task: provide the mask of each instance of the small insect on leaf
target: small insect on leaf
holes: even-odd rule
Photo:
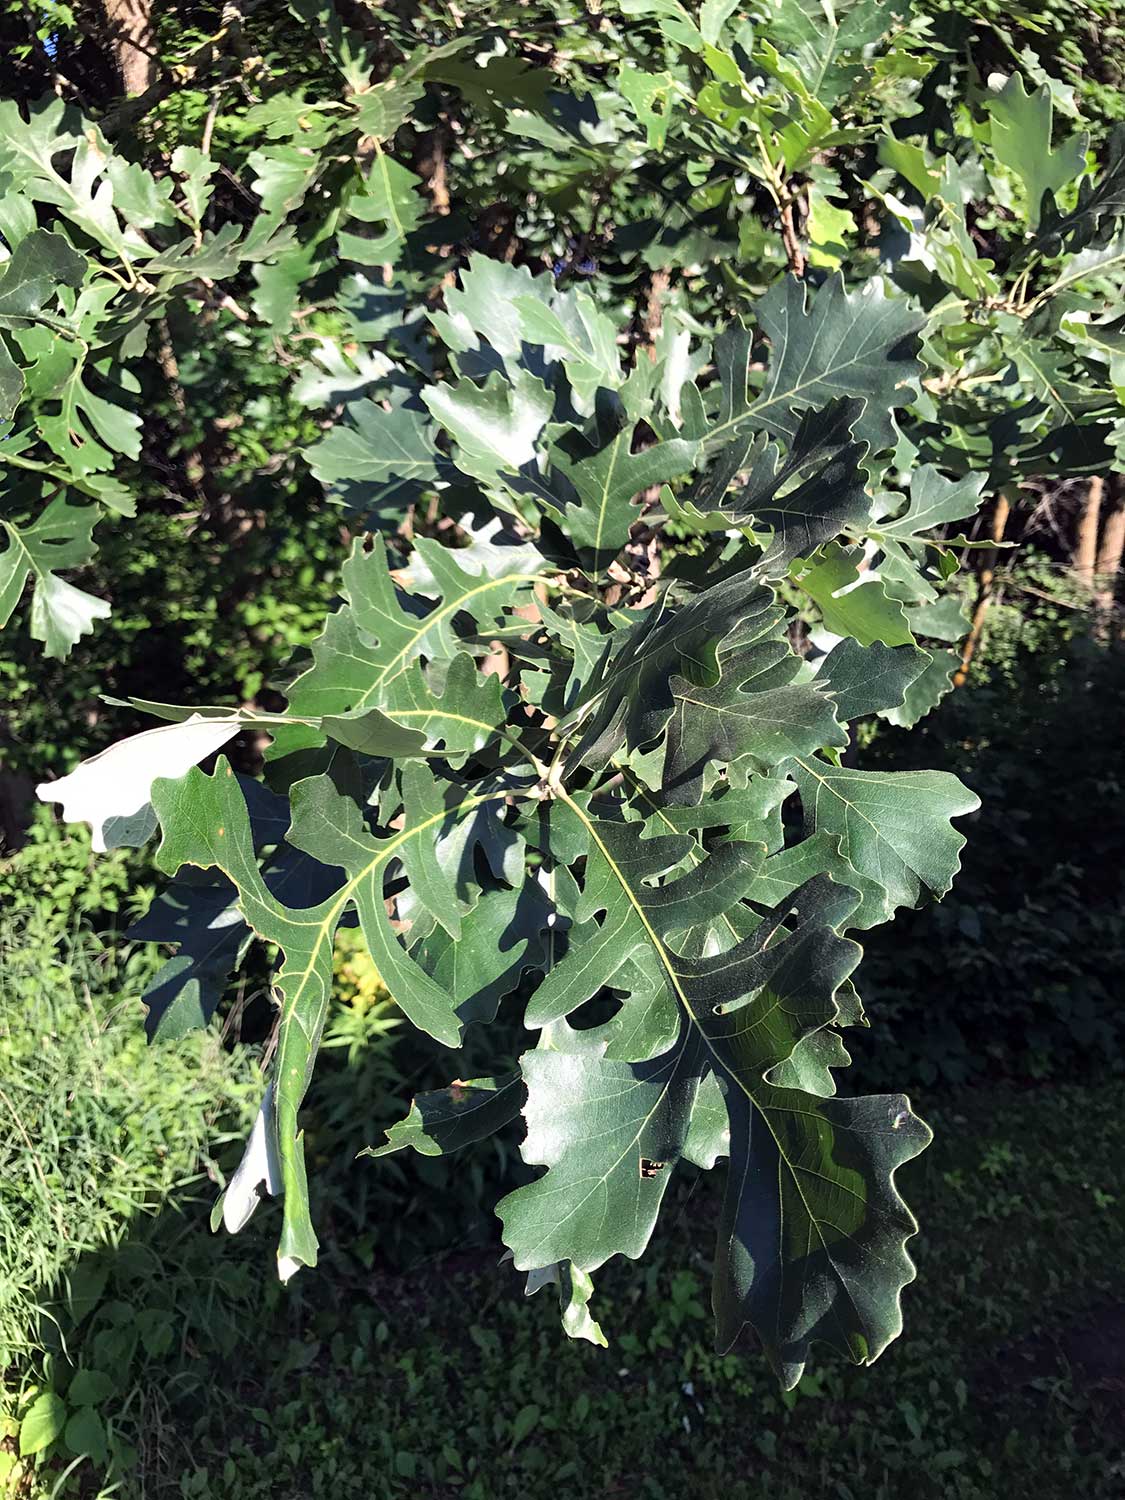
[[[642,1157],[640,1161],[640,1176],[645,1179],[651,1179],[657,1176],[665,1168],[666,1163],[662,1161],[657,1161]]]

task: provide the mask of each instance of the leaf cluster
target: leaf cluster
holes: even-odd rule
[[[714,1288],[721,1342],[753,1326],[786,1384],[796,1381],[814,1338],[869,1360],[897,1333],[912,1223],[892,1176],[929,1138],[902,1095],[838,1099],[832,1071],[848,1062],[840,1030],[864,1022],[851,976],[862,950],[851,936],[950,886],[963,840],[950,824],[978,802],[948,773],[867,773],[843,762],[856,716],[900,710],[935,658],[916,643],[911,589],[929,589],[930,527],[974,511],[980,484],[954,483],[923,467],[887,522],[871,490],[917,376],[914,313],[875,284],[855,295],[831,282],[814,299],[784,282],[754,312],[773,335],[765,379],[752,380],[750,336],[736,325],[712,350],[622,364],[612,329],[585,295],[483,258],[471,265],[432,322],[448,346],[449,375],[392,402],[364,398],[357,421],[328,434],[313,462],[341,465],[338,447],[379,458],[374,510],[425,465],[443,503],[469,507],[447,539],[357,541],[343,571],[343,595],[277,714],[142,705],[168,721],[41,790],[93,824],[101,842],[135,842],[160,824],[159,866],[177,877],[137,933],[181,945],[148,994],[152,1032],[172,1035],[208,1017],[252,933],[282,951],[277,1062],[247,1154],[216,1213],[238,1229],[264,1190],[284,1198],[278,1265],[284,1278],[318,1258],[298,1115],[328,1015],[335,929],[353,921],[405,1018],[446,1047],[516,1005],[536,1039],[513,1074],[473,1080],[418,1099],[382,1149],[457,1150],[523,1115],[525,1160],[547,1171],[499,1204],[505,1239],[522,1271],[559,1280],[569,1331],[598,1340],[587,1277],[614,1254],[642,1254],[676,1163],[732,1161]],[[270,733],[266,784],[188,768],[250,724]],[[673,515],[695,517],[703,547],[691,568],[665,575],[635,541]],[[824,602],[823,648],[802,656],[790,644],[791,589]]]
[[[1121,433],[1116,389],[1092,374],[1121,354],[1098,300],[1120,285],[1121,156],[1116,142],[1096,169],[1081,133],[1056,140],[1050,85],[976,88],[936,123],[922,91],[942,45],[892,0],[829,6],[790,0],[751,21],[725,1],[626,0],[551,70],[488,36],[400,37],[390,69],[330,8],[294,7],[319,27],[339,81],[334,97],[278,89],[245,112],[253,218],[213,222],[215,160],[186,144],[150,173],[57,102],[23,118],[0,110],[0,167],[17,191],[0,210],[9,259],[0,286],[1,385],[15,418],[3,456],[34,488],[6,491],[0,598],[5,621],[32,578],[32,631],[61,656],[106,608],[57,575],[89,558],[96,507],[130,511],[113,465],[138,455],[141,420],[122,402],[152,324],[176,296],[203,303],[236,284],[280,344],[318,329],[294,392],[332,419],[303,456],[354,532],[337,607],[284,685],[283,708],[131,704],[162,722],[39,789],[110,848],[160,836],[157,864],[172,878],[136,935],[180,945],[147,992],[149,1033],[169,1037],[208,1021],[252,941],[279,952],[276,1056],[257,1122],[215,1218],[237,1232],[265,1194],[281,1198],[280,1276],[317,1263],[300,1113],[328,1022],[336,931],[354,926],[403,1018],[448,1049],[503,1014],[529,1033],[517,1066],[422,1095],[374,1152],[452,1153],[521,1120],[523,1160],[539,1174],[499,1203],[504,1240],[530,1288],[557,1287],[567,1332],[600,1343],[591,1276],[613,1256],[643,1254],[676,1166],[729,1162],[712,1295],[721,1347],[752,1329],[786,1387],[796,1383],[815,1340],[868,1362],[898,1334],[914,1224],[894,1175],[930,1138],[903,1095],[838,1096],[847,1030],[866,1022],[854,979],[861,933],[950,888],[976,796],[948,771],[873,772],[856,765],[856,722],[871,714],[913,725],[947,692],[966,620],[948,582],[974,544],[964,533],[987,490],[1020,475],[1098,468]],[[587,225],[549,269],[514,251],[512,221],[469,255],[434,170],[401,160],[422,136],[488,159],[502,140],[535,241],[588,210]],[[246,730],[269,738],[264,780],[200,766]],[[599,216],[635,195],[637,211],[608,230]],[[982,202],[995,201],[991,244],[978,244]],[[646,315],[620,289],[644,275]],[[469,202],[489,162],[465,168]],[[615,272],[596,280],[603,239]]]

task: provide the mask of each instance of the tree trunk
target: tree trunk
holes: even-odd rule
[[[957,687],[963,686],[967,678],[970,665],[979,644],[988,610],[993,598],[994,572],[999,550],[995,549],[984,555],[984,563],[979,579],[977,600],[968,635],[963,646],[961,664],[953,678],[953,684]],[[997,543],[1002,542],[1011,511],[1011,504],[1016,491],[1014,486],[1005,486],[998,495],[993,515],[991,534],[992,540]]]
[[[1090,479],[1085,502],[1078,524],[1072,566],[1076,579],[1089,588],[1093,588],[1098,550],[1099,523],[1104,491],[1104,478],[1096,474]]]
[[[1096,573],[1100,576],[1113,577],[1119,572],[1125,547],[1125,497],[1121,493],[1119,476],[1111,476],[1111,508],[1104,521],[1096,565]]]
[[[152,18],[152,0],[101,0],[124,93],[129,96],[141,95],[152,85],[156,73],[156,44]]]
[[[1097,587],[1095,602],[1098,613],[1104,620],[1114,608],[1125,543],[1125,496],[1121,491],[1120,477],[1114,474],[1109,480],[1111,507],[1104,519],[1096,563]]]
[[[664,300],[670,285],[670,274],[666,269],[660,268],[651,273],[644,314],[644,326],[648,341],[650,359],[656,359],[655,340],[663,325]]]
[[[440,121],[434,128],[420,137],[415,162],[415,169],[422,178],[430,198],[432,210],[436,215],[443,216],[450,214],[450,196],[448,187],[447,158],[450,137],[448,128],[444,121]]]
[[[803,277],[806,267],[806,259],[797,231],[793,202],[791,201],[779,210],[779,215],[782,239],[786,252],[789,269],[794,276]]]

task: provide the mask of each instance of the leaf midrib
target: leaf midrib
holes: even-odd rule
[[[601,839],[592,820],[561,787],[558,794],[585,826],[627,898],[635,910],[680,1001],[721,1073],[736,1083],[768,1130],[776,1145],[779,1161],[784,1163],[812,1228],[831,1263],[835,1265],[828,1243],[820,1227],[820,1221],[811,1208],[796,1169],[789,1160],[767,1111],[760,1107],[752,1093],[725,1063],[702,1026],[673,966],[669,955],[620,868]],[[842,1273],[836,1272],[840,1283],[847,1290],[847,1283]]]
[[[808,380],[802,379],[784,391],[780,391],[766,398],[760,398],[749,406],[746,410],[711,429],[706,435],[708,442],[724,432],[745,423],[767,411],[772,407],[792,400],[807,387],[823,383],[831,383],[839,373],[861,362],[870,352],[862,342],[859,352],[851,358],[833,366]],[[813,344],[817,337],[814,331]],[[806,364],[811,357],[811,348]]]
[[[452,601],[444,602],[423,618],[410,637],[379,672],[370,688],[365,691],[359,703],[366,705],[371,695],[404,672],[413,658],[407,656],[438,622],[465,608],[467,602],[490,590],[522,583],[534,584],[539,582],[550,583],[540,574],[513,573],[485,581],[455,597]]]

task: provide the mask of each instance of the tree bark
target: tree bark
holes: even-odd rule
[[[1125,497],[1121,493],[1119,476],[1111,476],[1111,508],[1104,520],[1096,564],[1096,573],[1101,576],[1113,577],[1119,572],[1125,547]]]
[[[663,322],[664,300],[670,285],[670,274],[666,269],[660,268],[651,273],[644,314],[644,326],[647,337],[650,358],[656,360],[655,340],[662,328]]]
[[[793,203],[791,201],[779,210],[781,232],[790,271],[794,276],[803,277],[806,267],[806,258],[799,239],[796,226]]]
[[[993,588],[998,550],[994,549],[984,555],[984,564],[979,578],[978,595],[968,635],[963,645],[961,664],[953,678],[954,687],[963,686],[967,678],[970,665],[979,645],[988,611],[993,598]],[[993,515],[991,534],[992,540],[997,543],[1003,540],[1015,492],[1014,486],[1005,486],[998,495]]]
[[[1105,621],[1114,608],[1125,545],[1125,501],[1118,474],[1109,478],[1111,508],[1104,518],[1095,569],[1097,586],[1095,602],[1099,616]]]
[[[447,160],[449,137],[448,128],[443,121],[420,137],[418,154],[415,159],[416,170],[423,180],[430,199],[433,212],[437,215],[444,216],[450,213],[450,196],[448,187]]]
[[[1105,487],[1103,477],[1095,474],[1090,480],[1082,512],[1078,522],[1072,567],[1076,579],[1088,587],[1093,588],[1098,550],[1099,522]]]
[[[245,20],[264,0],[229,0],[224,4],[219,28],[176,65],[159,67],[159,60],[154,50],[151,57],[151,80],[141,93],[119,104],[99,122],[104,133],[112,139],[125,132],[176,90],[194,84],[221,62],[226,62],[228,72],[232,66],[241,66],[244,52],[241,42],[241,29]],[[104,5],[133,3],[133,0],[103,0]],[[149,6],[152,0],[134,0],[138,5]]]
[[[152,0],[102,0],[102,5],[124,93],[128,96],[142,95],[152,84],[156,75],[156,43],[152,17]]]

